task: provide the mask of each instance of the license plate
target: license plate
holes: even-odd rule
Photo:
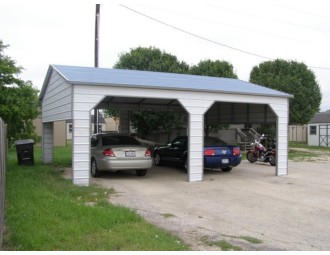
[[[136,156],[135,151],[125,151],[125,156],[128,157],[135,157]]]
[[[222,159],[222,163],[224,164],[228,164],[229,163],[229,159]]]

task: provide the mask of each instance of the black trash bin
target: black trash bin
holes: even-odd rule
[[[28,140],[19,140],[15,142],[17,154],[18,164],[21,165],[34,165],[34,140],[30,139],[26,139]]]

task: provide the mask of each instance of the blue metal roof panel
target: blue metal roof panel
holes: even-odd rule
[[[236,79],[203,76],[184,74],[144,71],[133,70],[115,69],[88,67],[68,66],[60,65],[53,65],[52,67],[64,77],[70,84],[103,85],[152,88],[178,90],[217,92],[241,94],[261,95],[281,97],[292,97],[292,95],[275,90],[251,83]]]

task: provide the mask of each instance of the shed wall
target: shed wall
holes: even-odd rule
[[[314,124],[308,124],[308,145],[311,146],[322,146],[329,147],[330,145],[330,123],[318,123]],[[315,127],[315,129],[316,133],[311,133],[311,127]]]
[[[45,92],[44,97],[42,101],[42,123],[62,120],[71,119],[72,99],[72,85],[67,83],[63,77],[59,75],[56,71],[53,70],[49,80],[49,82]]]
[[[319,124],[308,124],[308,145],[311,146],[319,146]],[[311,134],[310,130],[312,125],[313,126],[317,127],[316,128],[316,132],[315,134]]]

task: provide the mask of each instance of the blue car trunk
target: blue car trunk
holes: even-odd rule
[[[204,148],[204,167],[207,168],[225,168],[231,166],[235,166],[239,164],[241,160],[241,156],[234,156],[233,153],[233,148],[235,147],[230,146],[224,147],[208,146]]]

